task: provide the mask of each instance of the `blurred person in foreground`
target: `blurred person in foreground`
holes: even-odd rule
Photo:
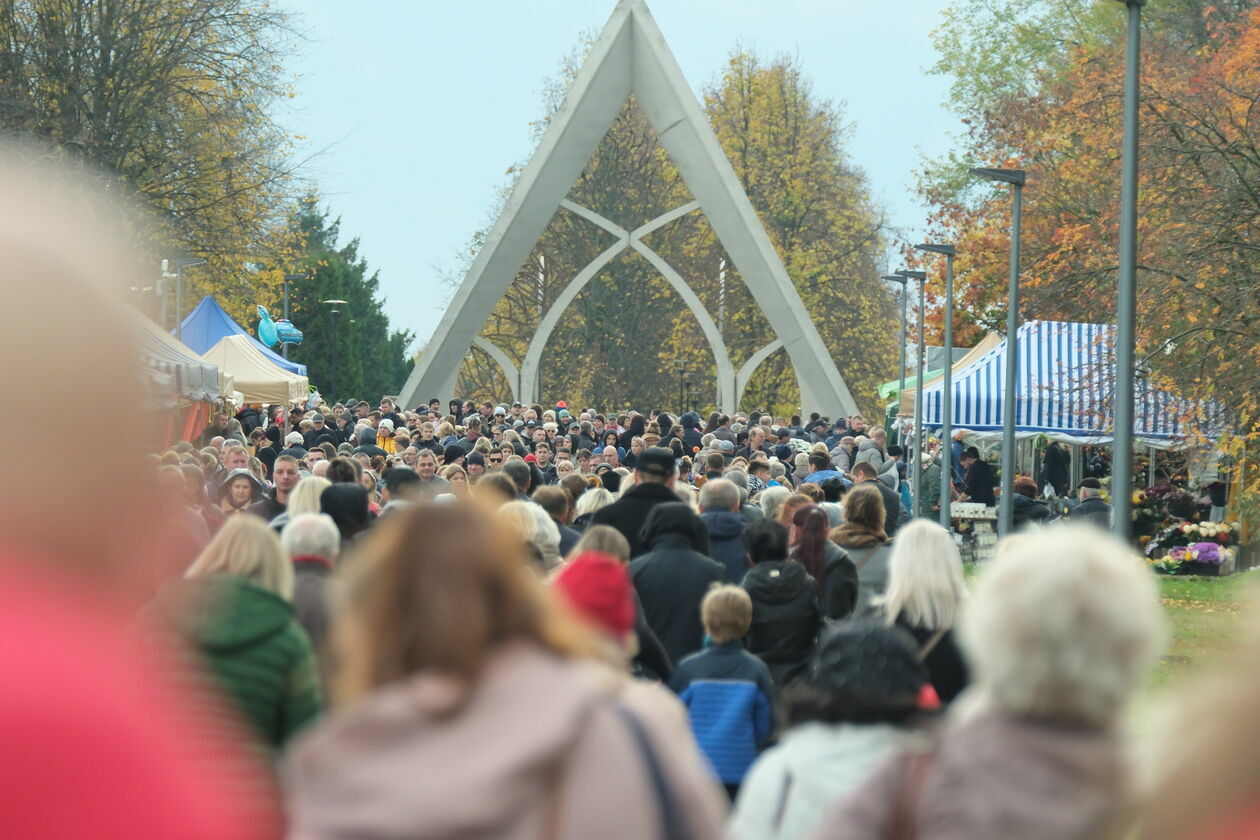
[[[1127,837],[1132,819],[1132,787],[1119,725],[1161,648],[1165,631],[1157,584],[1151,572],[1125,545],[1091,527],[1078,525],[1053,528],[1003,541],[996,562],[982,575],[959,629],[973,670],[973,697],[953,709],[934,750],[901,755],[886,763],[867,784],[839,803],[814,837],[861,840],[900,836],[932,840],[1043,840],[1094,840]]]
[[[598,645],[587,630],[565,617],[529,570],[525,547],[501,519],[471,503],[455,501],[405,510],[376,526],[348,563],[345,593],[333,625],[332,650],[341,666],[332,683],[339,712],[300,738],[289,754],[285,773],[291,836],[305,838],[598,838],[605,840],[719,836],[723,812],[710,782],[697,772],[698,758],[675,734],[679,723],[665,706],[632,704],[623,697],[628,677],[597,662]]]
[[[806,837],[819,826],[834,799],[856,790],[890,755],[918,744],[912,725],[920,712],[933,707],[936,698],[927,689],[927,674],[912,640],[900,629],[884,627],[873,621],[854,620],[838,623],[824,633],[803,677],[780,694],[780,712],[787,729],[777,746],[770,748],[754,763],[736,801],[728,831],[730,840],[789,840]]]
[[[43,148],[0,145],[0,295],[0,353],[6,360],[5,387],[33,405],[65,407],[68,403],[108,407],[111,421],[125,431],[94,455],[92,468],[84,470],[74,447],[16,446],[7,458],[21,482],[6,482],[0,493],[0,673],[6,675],[0,691],[0,784],[4,791],[0,836],[35,840],[86,837],[102,840],[253,838],[276,836],[278,825],[266,778],[233,739],[237,733],[192,660],[175,646],[134,636],[134,611],[153,596],[160,581],[181,574],[177,532],[152,513],[159,509],[157,477],[145,459],[145,446],[161,437],[158,414],[149,411],[152,381],[140,376],[130,313],[119,303],[129,286],[151,269],[133,264],[131,238],[139,225],[120,200],[116,181],[108,194],[85,187],[99,176],[47,167],[61,158]],[[59,442],[82,437],[81,419],[75,410],[50,410],[41,415],[40,430]],[[65,476],[74,477],[75,527],[67,527],[64,511],[47,500],[65,497]],[[61,326],[55,341],[47,334],[53,320]]]

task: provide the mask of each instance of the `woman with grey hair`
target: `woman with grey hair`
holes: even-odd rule
[[[1125,544],[1087,525],[1052,528],[1003,543],[997,561],[981,578],[959,628],[973,672],[974,703],[947,722],[933,751],[899,756],[883,766],[869,782],[837,806],[816,839],[874,840],[889,837],[909,824],[909,835],[925,840],[944,838],[1047,840],[1129,837],[1132,817],[1127,808],[1131,793],[1119,723],[1161,649],[1165,632],[1158,587],[1153,575]]]
[[[315,649],[320,650],[327,633],[330,619],[328,590],[340,551],[340,532],[330,515],[319,513],[300,513],[292,518],[284,527],[280,535],[282,544],[292,563],[294,574],[294,584],[292,601],[295,617],[307,632]]]

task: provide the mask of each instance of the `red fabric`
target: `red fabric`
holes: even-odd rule
[[[537,457],[531,453],[526,455],[523,460],[528,463],[537,463]]]
[[[934,687],[930,683],[926,683],[921,687],[918,698],[918,708],[924,710],[938,710],[941,706],[940,698]]]
[[[246,840],[277,836],[280,827],[268,784],[227,740],[215,717],[196,713],[216,704],[202,705],[197,697],[182,695],[164,670],[159,677],[117,618],[66,592],[6,570],[0,572],[0,673],[7,677],[0,695],[0,742],[5,748],[0,767],[0,837],[45,840],[91,837],[95,840],[218,840]]]
[[[625,637],[634,629],[635,609],[630,578],[626,569],[615,557],[599,552],[584,552],[563,568],[555,578],[553,585],[579,613],[596,625],[618,637]]]
[[[1206,830],[1192,835],[1193,840],[1260,840],[1260,805],[1255,805],[1246,809],[1240,813],[1236,812],[1213,824]]]

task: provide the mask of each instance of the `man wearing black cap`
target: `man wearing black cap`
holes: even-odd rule
[[[643,542],[641,532],[651,510],[658,505],[679,501],[673,490],[678,475],[673,451],[662,447],[647,447],[638,456],[633,477],[633,484],[619,500],[597,511],[592,518],[592,524],[608,525],[619,531],[630,544],[631,558],[644,554],[648,549]]]
[[[1093,523],[1105,529],[1110,527],[1111,522],[1112,508],[1101,497],[1101,484],[1098,478],[1088,477],[1081,481],[1078,487],[1079,502],[1070,512],[1070,519]]]
[[[325,418],[322,414],[316,413],[311,417],[312,425],[311,429],[304,434],[304,447],[309,450],[324,442],[328,442],[335,447],[341,442],[326,425]]]

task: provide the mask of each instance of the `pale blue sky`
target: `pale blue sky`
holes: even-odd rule
[[[281,118],[289,129],[306,137],[305,152],[319,152],[306,169],[334,214],[342,217],[342,234],[361,238],[361,253],[380,275],[391,323],[413,330],[422,344],[434,331],[450,294],[439,278],[461,266],[459,253],[475,230],[490,226],[492,200],[505,181],[505,169],[531,152],[529,123],[541,116],[541,89],[586,30],[601,28],[614,7],[614,0],[460,0],[440,3],[429,0],[288,0],[310,40],[299,47],[297,97]],[[694,91],[715,77],[737,42],[764,55],[795,54],[819,97],[843,103],[853,130],[849,151],[868,176],[876,199],[888,209],[890,222],[912,240],[923,232],[927,212],[913,194],[914,174],[923,153],[941,154],[962,126],[943,106],[948,81],[924,72],[935,60],[930,35],[947,0],[890,0],[872,3],[832,0],[649,0],[650,8]]]

